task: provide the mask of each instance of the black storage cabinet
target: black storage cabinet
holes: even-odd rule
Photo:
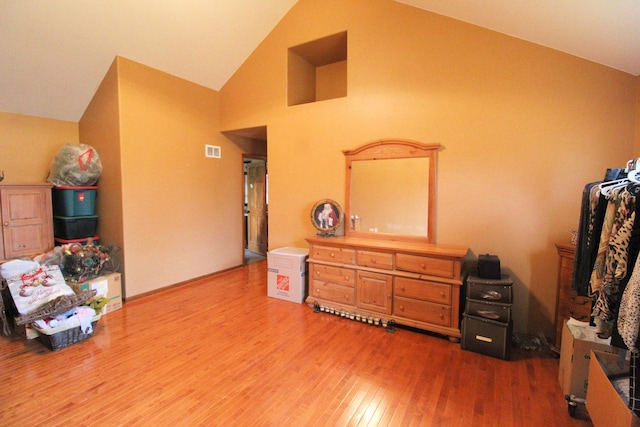
[[[513,283],[509,276],[502,274],[500,279],[485,279],[472,275],[467,278],[466,287],[466,303],[462,321],[461,332],[462,336],[461,345],[462,349],[506,360],[510,360],[510,350],[512,341],[513,325],[512,315],[513,293],[512,287]]]

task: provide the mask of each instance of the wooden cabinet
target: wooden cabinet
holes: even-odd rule
[[[556,244],[559,259],[557,281],[556,319],[554,345],[557,349],[561,349],[562,334],[563,324],[571,317],[582,322],[589,322],[591,315],[591,308],[592,302],[590,297],[584,296],[578,296],[576,291],[572,291],[573,269],[575,246],[566,244]]]
[[[2,226],[0,233],[0,239],[2,243],[0,247],[0,261],[20,257],[27,257],[46,252],[52,249],[54,245],[53,232],[53,222],[51,192],[52,184],[31,184],[27,185],[15,184],[0,185],[0,218]]]
[[[352,237],[308,237],[309,249],[310,278],[308,302],[355,314],[391,320],[397,323],[446,335],[453,341],[460,341],[460,297],[462,282],[462,262],[468,251],[466,247]]]

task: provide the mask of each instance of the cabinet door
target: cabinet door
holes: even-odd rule
[[[3,189],[0,193],[0,199],[2,214],[2,222],[3,230],[2,234],[4,246],[4,259],[13,258],[23,256],[32,255],[50,250],[53,246],[52,216],[51,209],[51,188],[27,188],[13,188]]]
[[[362,271],[357,272],[356,297],[356,305],[361,308],[386,314],[391,314],[392,308],[392,276],[388,275]]]

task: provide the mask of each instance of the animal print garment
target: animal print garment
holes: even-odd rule
[[[599,185],[603,182],[594,182],[586,185],[583,191],[582,203],[578,236],[574,259],[572,279],[572,290],[577,292],[579,296],[586,296],[590,295],[589,282],[594,266],[602,230],[603,221],[608,203],[607,199],[601,194]]]
[[[635,188],[633,193],[626,188],[621,188],[613,198],[616,209],[604,263],[604,269],[600,288],[595,295],[595,300],[592,312],[596,326],[596,331],[602,339],[610,336],[616,314],[614,309],[618,304],[620,298],[619,291],[619,283],[627,275],[627,265],[628,247],[635,218]]]
[[[618,313],[617,325],[619,333],[628,349],[633,351],[637,351],[637,341],[640,330],[640,263],[636,262],[630,279],[626,286],[622,296]]]

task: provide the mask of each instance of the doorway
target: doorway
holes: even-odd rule
[[[268,181],[267,162],[266,157],[251,155],[243,155],[244,187],[244,228],[243,232],[244,240],[245,264],[265,258],[268,250]]]

